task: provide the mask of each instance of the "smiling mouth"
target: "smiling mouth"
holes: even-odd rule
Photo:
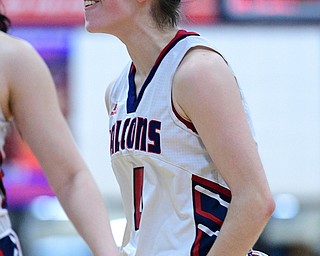
[[[87,7],[91,6],[100,1],[89,0],[85,0],[84,2],[84,6]]]

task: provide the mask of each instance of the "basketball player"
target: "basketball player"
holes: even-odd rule
[[[23,138],[30,146],[41,164],[52,187],[67,214],[96,256],[120,255],[112,236],[107,214],[102,197],[87,167],[79,154],[65,120],[60,110],[53,81],[47,67],[36,51],[26,42],[6,34],[10,21],[0,13],[0,124],[0,191],[0,256],[21,256],[22,254],[18,239],[11,226],[6,207],[6,200],[4,187],[2,181],[3,175],[1,164],[4,160],[3,148],[9,122],[14,122]]]
[[[90,32],[106,33],[118,37],[126,46],[132,62],[127,65],[115,83],[106,91],[106,103],[109,113],[110,135],[110,150],[113,169],[120,185],[127,222],[127,226],[122,247],[122,255],[139,256],[183,256],[190,255],[231,256],[264,255],[251,249],[263,230],[274,209],[274,203],[262,165],[257,151],[247,106],[231,70],[222,55],[214,49],[208,41],[198,34],[180,29],[177,25],[179,14],[180,0],[101,0],[85,1],[86,28]]]

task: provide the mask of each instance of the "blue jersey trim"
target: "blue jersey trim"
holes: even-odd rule
[[[135,112],[141,100],[144,93],[144,92],[154,76],[158,68],[162,61],[165,57],[176,44],[180,41],[189,36],[199,36],[199,34],[192,32],[188,32],[184,30],[179,30],[176,35],[169,43],[161,52],[149,74],[142,87],[137,97],[136,92],[136,87],[134,79],[135,79],[136,69],[133,63],[131,65],[130,71],[128,77],[129,83],[129,87],[127,101],[127,113],[131,113]]]

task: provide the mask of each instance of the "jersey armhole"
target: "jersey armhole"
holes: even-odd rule
[[[105,103],[106,109],[108,113],[109,115],[110,113],[110,112],[112,109],[110,105],[110,98],[112,90],[116,81],[117,80],[115,80],[111,82],[107,87],[105,91]]]
[[[177,109],[175,108],[174,103],[172,97],[172,92],[171,94],[171,105],[173,113],[180,122],[182,123],[189,129],[195,133],[197,133],[197,131],[193,123],[189,120],[188,120],[178,113]]]

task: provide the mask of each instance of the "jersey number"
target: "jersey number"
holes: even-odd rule
[[[134,200],[134,215],[135,229],[136,231],[139,230],[141,217],[143,208],[143,204],[142,195],[143,191],[144,171],[144,167],[138,167],[133,169],[133,180]]]

